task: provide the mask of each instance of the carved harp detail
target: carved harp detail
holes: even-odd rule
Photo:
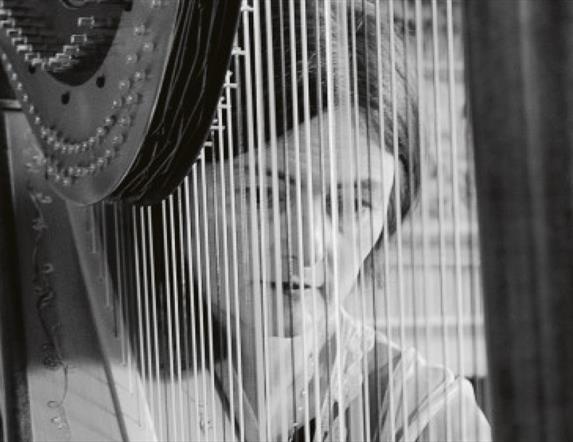
[[[466,2],[450,0],[132,0],[6,0],[0,3],[0,59],[18,101],[5,101],[2,123],[7,148],[1,166],[0,218],[6,226],[0,238],[13,259],[0,259],[0,270],[11,267],[0,290],[2,356],[0,414],[3,434],[7,440],[246,441],[460,441],[491,440],[490,422],[501,439],[529,433],[500,387],[517,356],[504,356],[499,342],[514,344],[515,320],[506,326],[494,300],[515,267],[497,266],[495,241],[503,241],[509,254],[522,229],[502,239],[495,217],[499,164],[493,164],[488,149],[504,143],[490,135],[499,123],[488,103],[515,111],[511,100],[502,106],[503,91],[483,84],[481,73],[490,81],[500,59],[500,86],[512,93],[508,45],[489,51],[504,24],[513,24],[512,44],[527,42],[521,61],[528,69],[523,83],[546,87],[542,66],[532,58],[541,48],[521,34],[525,22],[544,28],[560,7],[509,6],[518,2]],[[536,435],[562,436],[567,421],[549,414],[528,425],[560,424]],[[480,240],[484,249],[486,304],[482,307]],[[515,189],[513,179],[499,187],[503,201]],[[532,124],[524,138],[546,132]],[[555,384],[549,385],[543,396],[555,400]],[[478,215],[487,238],[479,238]],[[474,180],[474,139],[478,183]],[[515,204],[527,204],[529,194]]]

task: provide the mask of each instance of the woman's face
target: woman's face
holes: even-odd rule
[[[196,284],[224,324],[229,320],[233,329],[238,314],[241,330],[248,334],[263,326],[273,336],[296,336],[331,317],[337,303],[351,302],[361,265],[372,249],[382,231],[394,176],[394,157],[378,144],[369,144],[364,129],[357,134],[342,113],[337,111],[332,116],[332,138],[328,138],[328,121],[326,116],[313,118],[307,126],[301,125],[298,130],[299,144],[295,143],[297,134],[293,129],[278,139],[276,145],[266,144],[261,151],[255,145],[253,150],[224,161],[205,164],[203,173],[200,163],[196,167],[197,189],[192,193],[199,221],[193,228],[192,251]],[[197,257],[197,250],[201,250],[200,263]]]

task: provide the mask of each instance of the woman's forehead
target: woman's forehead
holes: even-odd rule
[[[313,179],[313,184],[320,184],[323,179],[329,180],[332,173],[339,182],[360,180],[370,177],[377,180],[392,161],[392,156],[382,148],[377,141],[369,140],[364,130],[357,131],[348,121],[340,118],[332,118],[330,122],[325,114],[321,120],[317,117],[312,118],[309,123],[302,123],[275,140],[249,146],[247,150],[232,159],[236,172],[248,171],[249,164],[254,163],[256,168],[271,172],[275,167],[279,175],[294,178],[300,173],[303,184],[308,180],[309,172]]]

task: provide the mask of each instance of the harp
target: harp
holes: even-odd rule
[[[565,75],[558,66],[567,56],[568,2],[461,2],[449,0],[245,1],[5,1],[0,9],[2,61],[19,103],[5,102],[1,216],[6,252],[2,259],[2,427],[6,440],[457,440],[487,440],[489,431],[481,406],[500,439],[548,437],[567,440],[567,386],[567,360],[555,354],[557,341],[565,346],[566,327],[549,321],[566,318],[569,173],[565,126],[536,111],[535,105],[566,112]],[[531,146],[555,126],[563,138],[551,138],[551,153]],[[557,230],[545,230],[548,213],[562,214]],[[474,187],[472,146],[474,136],[479,212]],[[536,264],[555,263],[558,270],[534,272]],[[484,265],[485,312],[481,305],[480,272]],[[539,346],[524,346],[521,333],[538,340]],[[478,252],[477,212],[479,213],[483,259]],[[533,294],[522,300],[520,290],[531,282]],[[540,418],[524,421],[521,406]],[[535,372],[531,367],[533,358],[548,363]],[[523,246],[542,254],[520,257]],[[555,377],[546,384],[540,376],[553,369]],[[511,124],[500,125],[500,115],[512,114]],[[543,51],[545,43],[557,43],[558,51]],[[502,211],[509,200],[516,211]],[[532,147],[523,159],[522,144]],[[500,264],[499,250],[509,258]],[[530,172],[541,184],[532,186]]]

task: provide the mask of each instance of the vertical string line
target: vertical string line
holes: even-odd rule
[[[236,219],[242,220],[239,235],[241,255],[241,261],[244,265],[244,269],[239,274],[239,285],[249,287],[256,287],[253,277],[253,266],[251,262],[253,254],[252,243],[249,239],[250,225],[250,215],[247,209],[248,202],[247,193],[248,170],[249,164],[244,154],[238,157],[238,187],[239,194],[238,205],[238,215]],[[252,135],[249,139],[249,124],[253,121],[248,119],[247,94],[247,74],[246,57],[245,26],[247,22],[244,16],[241,25],[242,32],[238,34],[238,38],[242,37],[242,44],[243,50],[241,58],[235,58],[235,73],[237,77],[236,84],[240,86],[236,95],[237,101],[236,123],[241,152],[248,153],[249,143],[252,143]],[[242,371],[247,373],[243,378],[242,388],[248,391],[252,391],[257,401],[259,390],[256,378],[257,350],[255,346],[254,353],[242,358]],[[258,415],[256,415],[249,397],[245,395],[240,395],[248,400],[244,404],[245,418],[255,423],[254,428],[248,427],[248,423],[243,420],[240,430],[243,439],[246,431],[249,439],[260,438]],[[238,335],[240,348],[246,344],[250,350],[258,332],[249,328],[249,341],[242,342],[244,331]],[[240,323],[235,325],[237,330],[241,329]],[[239,305],[238,299],[235,306]],[[249,13],[244,11],[243,15]]]
[[[339,54],[340,65],[339,74],[339,92],[341,96],[339,105],[341,118],[348,127],[346,138],[339,148],[350,150],[348,169],[350,173],[349,179],[341,177],[342,230],[346,231],[349,226],[352,251],[352,268],[361,267],[359,259],[362,242],[357,242],[357,235],[356,216],[360,216],[362,205],[362,199],[357,200],[356,193],[362,194],[361,181],[357,179],[358,172],[357,163],[359,140],[360,121],[358,116],[355,127],[353,123],[353,112],[352,87],[357,78],[351,78],[351,70],[350,61],[352,60],[352,74],[356,74],[356,69],[354,6],[354,1],[352,0],[350,8],[347,0],[343,0],[338,14],[338,41],[336,46]],[[363,397],[357,410],[359,421],[355,424],[349,420],[351,438],[355,436],[358,431],[364,439],[364,422],[365,418]],[[354,285],[351,289],[350,297],[355,296],[359,291],[358,287]],[[368,382],[367,370],[362,385],[362,394],[364,394],[364,387]],[[363,368],[367,365],[367,355],[364,351],[362,362]],[[362,330],[364,330],[364,310],[362,310]],[[361,341],[364,350],[364,340],[362,336]],[[355,51],[350,55],[350,47]],[[351,20],[350,27],[348,21],[349,15]]]
[[[438,9],[437,0],[432,0],[431,4],[433,40],[433,73],[434,91],[435,135],[437,170],[438,205],[439,247],[440,285],[441,315],[442,335],[443,357],[443,366],[448,367],[447,331],[445,318],[446,312],[445,283],[446,285],[445,262],[445,239],[444,216],[443,169],[442,171],[443,155],[440,137],[440,126],[441,118],[439,94],[439,43],[438,20]],[[450,431],[449,412],[448,407],[445,407],[445,416],[446,434],[447,440],[450,440]],[[447,390],[444,386],[444,403],[446,403],[447,397]]]
[[[211,405],[211,426],[213,429],[213,436],[215,436],[215,429],[217,428],[216,401],[216,393],[214,371],[215,367],[214,362],[213,322],[212,304],[211,255],[209,236],[209,224],[207,204],[208,204],[206,160],[204,153],[199,159],[201,170],[201,184],[202,204],[201,209],[203,225],[203,236],[205,279],[207,333],[209,356],[209,371],[210,391],[211,395],[210,399]],[[208,146],[212,147],[212,141]]]
[[[323,280],[324,312],[325,316],[324,325],[324,335],[326,338],[325,353],[326,365],[326,388],[324,402],[332,404],[332,389],[331,344],[330,321],[330,315],[328,304],[330,300],[329,283],[329,256],[327,244],[327,207],[326,157],[325,152],[327,142],[325,132],[324,104],[323,96],[325,85],[323,73],[323,62],[324,56],[321,36],[324,34],[322,24],[321,16],[321,11],[324,11],[324,5],[315,0],[315,26],[318,31],[316,33],[316,54],[317,76],[316,81],[318,109],[317,115],[318,119],[319,162],[320,178],[320,207],[322,242],[322,253],[325,264],[323,267]],[[332,407],[327,407],[328,413],[328,431],[331,431],[333,423],[333,412]],[[323,437],[326,431],[324,429],[320,436]]]
[[[168,433],[173,435],[171,437],[176,440],[178,435],[176,412],[176,398],[175,373],[173,347],[173,333],[171,295],[170,260],[168,235],[169,231],[167,216],[167,200],[161,201],[161,208],[163,235],[163,245],[164,267],[165,274],[164,278],[165,286],[165,290],[164,294],[166,302],[166,309],[168,347],[167,356],[168,356],[169,376],[170,389],[171,409],[169,412],[171,419],[172,427]]]
[[[397,265],[398,277],[398,304],[400,319],[400,348],[403,350],[405,346],[405,318],[404,313],[403,262],[401,214],[401,188],[400,161],[397,108],[396,77],[396,56],[395,52],[396,48],[394,19],[395,15],[394,0],[389,0],[390,57],[391,87],[391,101],[393,146],[394,168],[394,187],[396,226]],[[406,365],[401,363],[402,413],[403,436],[404,440],[408,440],[408,415],[406,371]]]
[[[139,222],[139,228],[140,236],[139,240],[141,244],[143,292],[143,313],[145,325],[145,356],[146,368],[144,372],[144,379],[146,380],[147,392],[152,417],[155,419],[156,409],[156,402],[155,393],[153,387],[152,363],[151,338],[151,332],[150,328],[151,324],[150,313],[149,298],[150,294],[148,281],[149,277],[148,270],[148,265],[149,257],[147,247],[147,241],[145,217],[145,209],[141,207],[136,212]]]
[[[285,202],[285,210],[286,244],[287,252],[282,254],[286,256],[286,262],[289,290],[294,290],[293,279],[293,237],[292,228],[291,175],[291,166],[289,160],[288,154],[290,147],[290,142],[284,135],[282,138],[282,158],[284,166],[285,188],[284,194]],[[284,8],[284,4],[283,0],[279,0],[280,57],[282,61],[281,66],[281,94],[283,105],[282,111],[283,113],[283,132],[286,132],[288,125],[288,112],[287,80],[286,63],[287,65],[286,50],[287,45],[284,28],[286,29]],[[297,411],[295,382],[291,382],[292,386],[291,391],[291,398],[290,411],[293,422],[296,418]],[[290,362],[291,370],[294,377],[295,367],[295,357],[297,353],[295,350],[294,341],[291,339],[290,354]],[[293,302],[292,297],[289,297],[289,322],[291,331],[293,327]],[[289,430],[289,439],[293,439],[298,423],[294,422]]]
[[[306,0],[301,0],[300,5],[301,38],[302,52],[302,69],[303,99],[304,131],[307,187],[306,192],[308,216],[308,227],[310,245],[309,252],[310,272],[311,284],[313,288],[311,313],[312,323],[312,356],[313,366],[315,422],[316,434],[322,434],[322,420],[320,402],[321,397],[320,388],[320,382],[319,361],[320,351],[318,347],[318,325],[316,291],[316,270],[315,229],[314,206],[313,164],[311,142],[311,127],[309,73],[307,17]],[[305,398],[305,407],[310,407],[307,403],[309,397]]]
[[[464,376],[463,355],[464,351],[463,344],[463,297],[460,240],[459,188],[458,172],[459,174],[458,155],[456,109],[457,100],[455,88],[455,74],[454,69],[455,65],[453,15],[452,6],[452,0],[447,0],[446,5],[447,36],[448,46],[448,75],[449,97],[450,137],[452,149],[451,165],[452,171],[452,197],[453,201],[454,253],[456,292],[456,320],[457,342],[458,364],[458,374],[462,379]],[[459,423],[463,440],[465,437],[465,417],[463,395],[463,389],[459,389],[460,406]]]
[[[234,162],[229,160],[228,165],[229,178],[230,214],[230,222],[233,227],[231,230],[231,242],[233,269],[232,282],[233,280],[233,296],[235,316],[235,323],[236,361],[238,383],[239,385],[238,393],[239,413],[239,441],[244,442],[244,410],[242,389],[243,385],[242,362],[241,335],[240,325],[239,288],[239,277],[237,242],[236,193],[234,170]],[[233,120],[231,114],[231,87],[226,87],[227,117],[227,122],[228,126],[227,135],[227,153],[229,159],[233,157],[234,149],[233,130],[232,126]],[[234,389],[234,383],[232,378],[229,385]],[[238,113],[241,106],[237,106]],[[237,141],[240,146],[240,139]]]
[[[142,295],[140,275],[141,275],[140,254],[140,250],[138,238],[137,223],[137,210],[135,206],[131,206],[131,219],[133,239],[134,255],[134,261],[135,270],[134,275],[136,286],[136,301],[138,332],[139,368],[141,371],[143,383],[146,383],[146,367],[144,359],[144,342],[142,301],[141,299]],[[140,402],[144,402],[141,397],[138,403],[139,412],[141,410],[141,406]],[[141,418],[141,413],[139,413],[139,418]],[[139,389],[137,389],[138,393],[139,395]],[[139,423],[141,427],[141,421]]]
[[[262,340],[264,361],[264,386],[266,393],[265,409],[266,413],[266,433],[269,438],[272,434],[272,416],[270,406],[271,399],[270,394],[271,388],[270,384],[269,339],[270,334],[268,320],[269,309],[268,304],[268,288],[267,251],[269,246],[267,236],[268,218],[267,214],[268,194],[266,183],[265,150],[265,110],[263,96],[263,77],[261,61],[264,56],[261,43],[262,30],[260,20],[261,16],[260,7],[260,0],[255,0],[253,4],[253,23],[255,74],[255,96],[256,104],[255,108],[257,118],[256,125],[256,135],[258,175],[258,206],[260,245],[260,270],[261,292],[262,326]]]
[[[230,418],[231,422],[235,422],[236,417],[235,412],[235,401],[233,383],[233,370],[231,320],[230,311],[231,307],[230,290],[229,251],[227,228],[227,223],[229,223],[227,211],[227,195],[233,192],[234,188],[228,188],[225,180],[224,153],[224,143],[225,143],[222,124],[223,122],[223,113],[220,105],[217,110],[217,118],[219,122],[218,133],[219,167],[220,186],[221,190],[220,195],[221,199],[222,217],[223,266],[225,306],[225,324],[227,347],[229,390]],[[232,228],[236,228],[234,224],[231,224]],[[226,106],[230,103],[227,99]],[[226,121],[228,126],[231,121]],[[227,133],[231,130],[227,127]]]
[[[416,0],[415,5],[416,39],[417,92],[419,105],[418,124],[418,132],[420,164],[420,186],[419,201],[421,217],[420,229],[422,239],[421,243],[422,247],[422,275],[423,287],[427,288],[431,287],[429,279],[429,263],[428,248],[427,244],[428,240],[428,234],[426,227],[428,224],[428,213],[429,207],[427,203],[427,194],[425,182],[428,182],[427,173],[427,168],[424,161],[426,148],[424,128],[425,128],[424,121],[426,109],[425,88],[424,39],[422,0]],[[427,352],[430,353],[429,322],[429,317],[427,301],[427,296],[423,296],[422,302],[424,335],[424,344]],[[426,370],[425,383],[427,392],[430,390],[430,375],[428,370]],[[420,419],[425,419],[423,415]]]
[[[218,341],[213,343],[212,352],[217,351],[218,358],[221,358],[225,349],[223,341],[224,337],[222,330],[223,325],[219,317],[222,302],[221,297],[224,290],[225,276],[221,267],[221,255],[226,252],[221,253],[221,230],[225,230],[224,221],[220,216],[219,201],[221,197],[217,177],[218,164],[223,160],[216,158],[218,150],[219,136],[215,136],[219,131],[222,126],[222,122],[218,117],[218,110],[217,115],[211,127],[211,141],[210,146],[213,150],[211,163],[212,167],[209,172],[210,186],[208,206],[212,217],[210,221],[213,227],[210,245],[210,258],[214,258],[213,285],[212,302],[214,302],[214,310],[218,316],[213,318],[213,324],[220,329],[217,335]],[[212,365],[212,373],[213,379],[222,379],[221,369],[217,374],[217,368],[222,368],[220,364]],[[222,434],[217,436],[225,439],[225,427],[223,418]],[[217,150],[214,149],[217,144]]]
[[[160,366],[160,353],[159,340],[157,302],[156,284],[154,240],[153,230],[152,211],[151,206],[147,206],[147,223],[149,243],[149,253],[148,257],[150,264],[150,275],[151,279],[150,283],[151,291],[153,334],[155,361],[155,379],[157,391],[156,399],[156,403],[161,404],[163,400],[161,388],[162,382]],[[161,407],[158,407],[158,421],[159,437],[164,437],[167,433],[163,426],[163,420]]]
[[[334,302],[336,355],[338,377],[337,382],[338,412],[339,433],[343,438],[345,427],[345,412],[342,382],[343,369],[342,360],[341,313],[341,306],[339,286],[339,261],[338,238],[339,229],[337,172],[335,138],[335,105],[333,69],[333,52],[331,14],[331,5],[335,11],[336,16],[336,5],[325,0],[324,4],[325,20],[326,74],[327,101],[328,105],[327,111],[328,129],[327,133],[329,160],[329,187],[331,206],[331,238],[332,272],[333,278],[331,295]]]
[[[195,234],[194,236],[196,244],[195,253],[196,264],[194,267],[197,271],[197,296],[200,302],[198,303],[199,317],[199,346],[203,393],[202,416],[202,421],[208,421],[208,409],[207,380],[208,374],[206,368],[206,354],[205,333],[204,306],[209,300],[203,290],[205,276],[203,270],[204,268],[201,255],[202,249],[208,247],[203,244],[204,238],[201,231],[199,201],[198,178],[198,166],[196,162],[192,168],[193,200]],[[205,438],[208,439],[208,429],[202,428]],[[204,156],[204,152],[202,152],[200,157]]]
[[[295,193],[297,244],[297,262],[298,266],[297,271],[298,275],[294,282],[298,287],[301,298],[301,311],[303,328],[302,333],[303,375],[303,389],[307,389],[308,372],[307,361],[306,322],[307,315],[306,308],[306,297],[305,288],[307,284],[304,274],[304,270],[305,256],[303,246],[302,190],[300,143],[299,120],[298,79],[297,71],[298,63],[297,56],[296,21],[294,4],[294,0],[289,0],[289,30],[291,81],[292,95],[291,93],[294,141],[295,183]],[[305,440],[310,440],[310,424],[308,402],[308,395],[304,394],[302,400]],[[295,419],[297,419],[299,407],[295,402],[296,410]],[[293,382],[297,388],[295,375],[293,372]],[[302,74],[304,78],[308,73],[303,70]],[[313,241],[310,237],[305,239],[309,241]],[[295,401],[299,399],[295,395]]]
[[[195,310],[195,304],[201,308],[201,293],[195,292],[195,278],[192,253],[193,247],[191,243],[192,237],[191,227],[192,221],[190,210],[191,201],[191,197],[189,181],[189,175],[185,177],[183,185],[184,189],[185,210],[186,248],[188,254],[187,263],[188,299],[189,309],[191,344],[193,363],[194,394],[193,401],[195,405],[195,437],[197,441],[201,440],[199,402],[198,367],[197,361],[199,354],[199,350],[197,347],[197,340],[196,335],[198,331],[203,336],[203,331],[197,327],[197,316]],[[198,194],[194,193],[192,197],[196,200]],[[196,297],[199,297],[198,302],[196,302]]]
[[[412,166],[414,159],[413,151],[414,147],[414,141],[411,133],[412,127],[412,110],[409,102],[412,91],[410,86],[409,75],[411,69],[410,56],[410,31],[409,27],[410,15],[408,0],[402,0],[401,4],[403,15],[402,23],[403,29],[403,39],[404,61],[403,66],[405,74],[405,85],[404,98],[406,106],[405,125],[407,130],[408,148],[407,156],[409,165],[405,183],[408,187],[409,193],[407,197],[410,201],[412,207],[415,196],[414,191],[414,179]],[[408,316],[409,324],[411,318],[411,330],[413,342],[413,348],[419,349],[417,291],[415,275],[415,249],[414,244],[416,231],[412,215],[409,220],[410,233],[409,238],[410,244],[408,261],[410,268],[410,273],[411,293],[410,297],[411,303],[411,311]],[[420,387],[420,358],[416,357],[414,363],[414,404],[421,404]],[[418,419],[415,431],[418,435],[422,433],[421,421]],[[403,234],[404,242],[407,244],[406,240]]]
[[[384,274],[383,279],[385,310],[386,331],[388,342],[386,348],[386,355],[388,367],[388,379],[387,390],[384,396],[388,398],[388,412],[386,416],[386,421],[389,422],[387,427],[392,441],[396,440],[396,413],[394,375],[394,368],[392,350],[392,337],[391,300],[389,290],[389,250],[388,213],[384,210],[383,221],[383,270]],[[383,59],[381,29],[382,24],[380,3],[376,1],[375,14],[377,62],[378,86],[378,99],[379,109],[378,113],[379,121],[379,136],[382,152],[381,170],[382,190],[383,195],[386,195],[385,159],[384,154],[386,147],[386,134],[384,93],[383,68]],[[385,427],[384,422],[380,421],[379,425],[380,431]],[[379,404],[378,409],[386,408],[386,404]]]
[[[172,193],[168,198],[169,212],[169,221],[171,254],[172,286],[175,333],[175,355],[177,364],[176,368],[176,372],[178,387],[179,416],[180,420],[181,432],[182,437],[184,438],[184,423],[183,400],[182,375],[182,367],[181,363],[182,359],[181,344],[181,324],[179,310],[181,304],[179,294],[179,281],[177,261],[177,244],[175,226],[175,216],[174,197]],[[176,193],[180,193],[179,187]],[[177,214],[180,216],[180,212]]]
[[[190,286],[193,282],[188,280],[188,275],[186,270],[187,254],[189,249],[186,249],[185,234],[185,222],[188,222],[189,218],[184,219],[185,206],[188,200],[183,200],[184,183],[185,179],[178,187],[176,191],[177,207],[177,228],[179,259],[179,268],[181,296],[180,309],[182,317],[183,351],[182,360],[185,364],[184,370],[182,369],[182,380],[181,378],[183,396],[186,397],[183,413],[188,418],[182,422],[183,433],[183,437],[187,439],[191,439],[191,404],[191,395],[190,380],[191,374],[189,346],[189,337],[190,329],[189,325],[188,307]],[[185,387],[182,386],[185,382]]]
[[[274,253],[273,257],[277,321],[277,336],[280,338],[284,337],[284,310],[283,301],[284,297],[282,281],[283,282],[281,259],[282,259],[280,203],[278,169],[278,154],[276,120],[275,74],[273,54],[274,46],[272,27],[271,3],[275,0],[267,0],[265,4],[266,61],[267,65],[269,130],[270,138],[272,197],[272,218],[274,245]],[[281,440],[288,440],[288,424],[284,400],[280,400],[280,428]],[[284,366],[284,356],[281,350],[278,355],[280,368]],[[284,385],[286,381],[282,375],[279,381],[281,394],[285,389]],[[278,29],[282,34],[282,29]]]
[[[126,361],[125,348],[125,343],[123,329],[122,299],[121,272],[121,247],[119,241],[119,219],[117,203],[113,203],[114,233],[114,238],[116,263],[116,272],[114,308],[114,335],[120,339],[121,349],[121,355],[122,365],[125,365]]]
[[[108,226],[107,203],[102,203],[102,234],[103,238],[101,268],[101,273],[103,274],[105,291],[105,305],[108,309],[112,307],[111,292],[112,292],[109,265],[109,251]]]
[[[352,214],[352,239],[355,244],[354,251],[354,261],[359,267],[356,289],[360,298],[360,312],[362,332],[361,343],[363,357],[362,361],[363,375],[361,408],[362,416],[362,438],[368,442],[371,440],[370,404],[369,367],[369,359],[366,347],[365,336],[365,331],[369,321],[366,315],[367,308],[364,271],[365,272],[364,262],[360,260],[360,252],[363,242],[362,228],[364,220],[362,210],[359,209],[356,214]],[[362,168],[362,162],[360,157],[359,146],[362,141],[360,137],[361,129],[358,77],[357,52],[357,28],[356,5],[355,0],[351,0],[350,11],[351,28],[350,37],[350,58],[352,62],[350,78],[352,82],[352,103],[353,115],[349,117],[351,121],[349,124],[353,131],[353,154],[351,158],[354,162],[352,166],[354,173],[354,184],[351,188],[351,202],[358,201],[360,208],[364,198],[362,186],[357,178]],[[367,108],[366,137],[369,145],[369,118],[370,112],[368,103]],[[375,323],[376,309],[373,309],[373,318]],[[377,361],[375,361],[375,371],[377,368]],[[378,380],[378,374],[375,379]]]
[[[133,366],[132,353],[130,341],[132,331],[131,324],[131,319],[130,296],[131,298],[130,276],[128,268],[128,252],[130,249],[127,239],[129,236],[129,232],[127,232],[129,225],[129,220],[124,212],[124,204],[120,202],[119,209],[119,216],[121,224],[119,224],[119,234],[121,246],[121,252],[120,256],[121,268],[120,278],[122,289],[122,302],[123,300],[121,322],[124,323],[124,347],[125,351],[128,376],[128,384],[129,392],[132,396],[134,392]]]
[[[266,425],[262,425],[266,421],[263,410],[267,407],[266,403],[268,399],[263,378],[262,383],[260,378],[265,372],[265,365],[263,360],[264,344],[263,330],[261,314],[261,287],[260,250],[258,220],[256,211],[257,205],[257,185],[255,147],[255,137],[253,125],[254,120],[253,89],[253,84],[251,72],[252,61],[251,56],[250,25],[249,14],[243,14],[243,35],[245,51],[245,87],[246,91],[248,162],[249,188],[248,194],[250,207],[249,219],[250,223],[250,228],[252,276],[252,285],[254,292],[253,312],[255,323],[255,336],[256,380],[257,414],[259,425],[259,439],[264,440],[268,439],[266,432]]]

